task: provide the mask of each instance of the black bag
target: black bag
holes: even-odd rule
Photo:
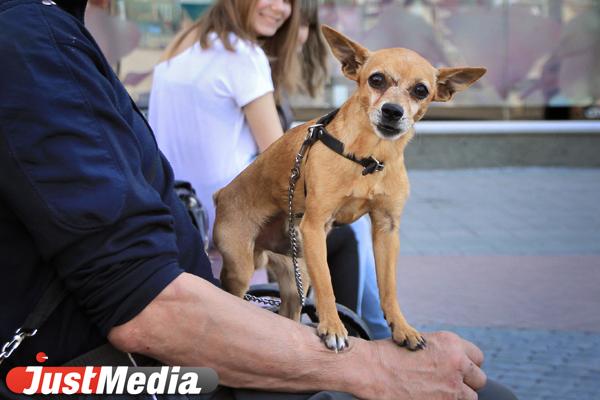
[[[209,238],[208,239],[209,225],[208,214],[198,198],[195,191],[190,183],[186,181],[175,180],[174,187],[176,193],[186,208],[194,225],[199,230],[204,246],[205,250],[208,250]]]

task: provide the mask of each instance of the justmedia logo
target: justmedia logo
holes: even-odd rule
[[[11,368],[6,377],[6,385],[14,393],[27,395],[40,394],[44,395],[71,394],[96,394],[107,395],[130,394],[134,395],[145,394],[170,394],[191,395],[211,392],[218,386],[218,377],[215,371],[209,368],[169,366],[156,367],[100,366],[64,367],[27,366]],[[41,353],[35,358],[44,362],[47,358]]]

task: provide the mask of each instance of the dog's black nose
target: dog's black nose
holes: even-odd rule
[[[390,103],[386,103],[381,107],[382,114],[385,119],[389,121],[398,121],[403,115],[404,111],[402,107],[396,104]]]

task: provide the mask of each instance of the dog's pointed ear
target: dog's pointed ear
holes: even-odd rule
[[[341,62],[343,74],[349,79],[357,81],[358,77],[358,72],[369,56],[369,51],[365,48],[330,27],[326,25],[322,25],[321,30],[331,49],[335,57]]]
[[[455,93],[465,90],[485,74],[486,69],[481,67],[458,67],[454,68],[439,68],[438,71],[436,96],[435,94],[433,101],[438,101],[442,102],[449,101]]]

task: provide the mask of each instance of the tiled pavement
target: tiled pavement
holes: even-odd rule
[[[485,369],[489,376],[511,387],[522,400],[543,400],[600,399],[600,169],[534,168],[504,168],[475,170],[408,171],[413,189],[402,220],[398,283],[399,297],[409,320],[424,330],[447,329],[458,333],[478,344],[486,354]]]
[[[441,328],[455,332],[472,341],[485,351],[486,359],[484,369],[488,376],[510,387],[521,400],[595,400],[600,398],[600,335],[591,333],[568,331],[498,328],[480,328],[433,325],[423,327],[427,330],[437,330]]]

